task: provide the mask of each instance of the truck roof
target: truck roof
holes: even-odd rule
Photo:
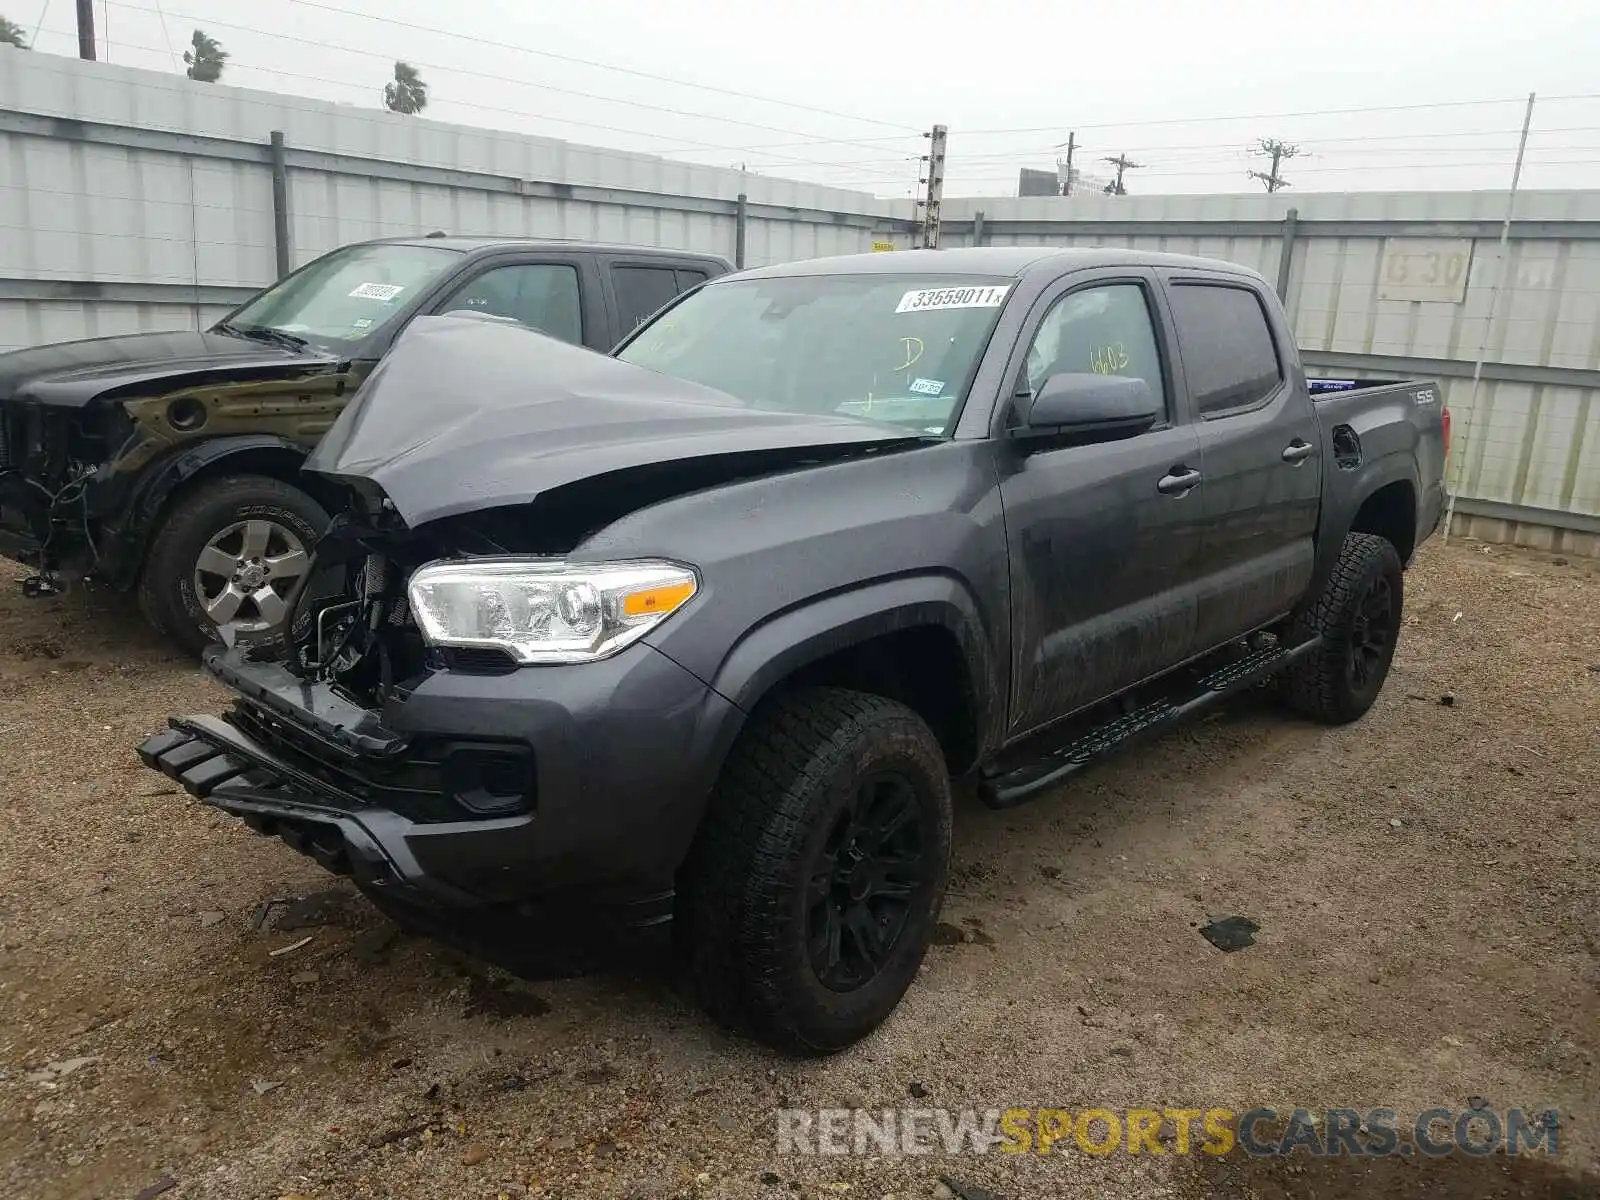
[[[1008,245],[943,249],[922,249],[884,253],[862,253],[805,260],[744,271],[720,280],[810,275],[867,274],[900,274],[1009,276],[1020,278],[1036,273],[1054,277],[1066,271],[1104,266],[1182,267],[1229,271],[1259,279],[1259,275],[1243,266],[1195,256],[1116,248],[1080,248]]]
[[[597,242],[581,239],[511,237],[496,235],[448,235],[438,236],[412,235],[370,239],[365,244],[390,244],[440,247],[469,254],[504,249],[539,249],[566,250],[574,249],[646,257],[697,258],[727,263],[728,259],[713,253],[616,243]]]

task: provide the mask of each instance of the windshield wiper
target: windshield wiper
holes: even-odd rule
[[[241,326],[227,322],[221,322],[214,326],[216,330],[225,334],[259,342],[284,346],[290,349],[299,350],[307,346],[308,340],[282,330],[260,325]]]

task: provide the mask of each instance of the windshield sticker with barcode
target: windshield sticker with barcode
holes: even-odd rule
[[[390,301],[406,289],[402,285],[375,283],[362,283],[353,289],[348,295],[352,298],[366,299],[380,301]]]
[[[1009,291],[1010,285],[997,286],[957,287],[912,290],[904,294],[894,312],[901,313],[951,309],[1000,307]]]
[[[945,385],[943,381],[929,379],[918,377],[909,386],[909,391],[915,393],[936,396],[942,394]]]

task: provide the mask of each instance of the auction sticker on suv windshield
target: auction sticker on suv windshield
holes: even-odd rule
[[[916,312],[947,309],[999,307],[1009,291],[1010,285],[999,286],[953,287],[915,290],[906,292],[895,310],[896,313]]]
[[[375,283],[361,283],[349,293],[349,297],[383,301],[391,300],[405,289],[403,285],[398,285]]]

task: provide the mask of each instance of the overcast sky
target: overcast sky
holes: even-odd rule
[[[1083,170],[1109,176],[1101,157],[1124,152],[1144,166],[1126,176],[1130,193],[1259,190],[1245,146],[1263,136],[1297,143],[1303,152],[1281,169],[1295,191],[1502,188],[1508,184],[1527,92],[1539,93],[1523,187],[1600,187],[1600,9],[1594,1],[1354,0],[1309,5],[1248,0],[1213,6],[1186,0],[1127,0],[1069,7],[1032,0],[817,0],[801,5],[730,5],[717,0],[595,0],[539,7],[488,0],[94,0],[101,56],[122,65],[178,72],[192,30],[200,25],[232,52],[224,83],[377,107],[396,57],[418,65],[431,90],[428,117],[753,170],[901,197],[914,194],[923,131],[937,121],[950,126],[948,195],[1015,195],[1018,167],[1052,168],[1070,130],[1077,131]],[[73,0],[0,0],[0,13],[24,26],[43,52],[76,54]]]

